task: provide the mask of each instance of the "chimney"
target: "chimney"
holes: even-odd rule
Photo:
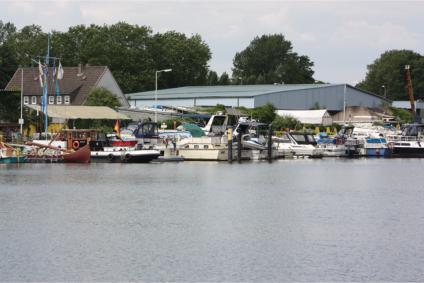
[[[78,64],[78,72],[77,76],[82,76],[83,75],[82,68],[82,64],[80,64],[82,63]]]

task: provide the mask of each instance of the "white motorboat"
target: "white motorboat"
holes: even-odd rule
[[[210,160],[219,161],[228,160],[228,146],[227,137],[223,136],[219,137],[219,136],[204,136],[200,137],[192,137],[183,139],[177,142],[176,148],[178,156],[182,157],[185,160]]]
[[[393,157],[424,157],[424,124],[411,124],[403,126],[402,135],[397,135],[387,136],[389,143],[393,149]]]
[[[292,133],[287,133],[281,137],[277,138],[273,138],[277,146],[278,151],[284,152],[291,151],[296,156],[305,156],[314,158],[318,158],[323,156],[323,149],[316,147],[317,143],[313,135],[306,133],[290,132]]]

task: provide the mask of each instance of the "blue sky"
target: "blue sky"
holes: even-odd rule
[[[231,74],[232,60],[236,52],[243,50],[256,35],[282,33],[293,43],[294,51],[302,55],[307,55],[314,63],[315,78],[326,82],[355,84],[365,77],[367,65],[373,62],[382,52],[392,49],[410,49],[424,55],[424,1],[265,1],[192,1],[88,0],[82,1],[62,0],[52,1],[34,0],[30,1],[18,0],[0,0],[0,18],[3,22],[12,21],[18,28],[31,24],[41,25],[44,31],[57,30],[66,31],[68,27],[79,24],[111,24],[122,21],[134,24],[150,26],[156,32],[174,30],[188,34],[199,34],[212,50],[212,58],[209,64],[211,68],[219,73],[226,71]]]

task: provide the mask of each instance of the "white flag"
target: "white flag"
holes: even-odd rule
[[[57,80],[61,80],[63,79],[64,71],[62,67],[61,62],[59,62],[59,64],[57,72]]]
[[[43,88],[44,84],[43,81],[43,77],[44,73],[43,72],[43,68],[41,63],[39,59],[38,65],[39,65],[38,69],[39,67],[39,79],[41,88]]]

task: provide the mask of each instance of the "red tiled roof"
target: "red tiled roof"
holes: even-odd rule
[[[82,74],[79,73],[79,67],[63,67],[64,73],[63,79],[59,81],[60,91],[61,95],[71,95],[71,103],[75,105],[81,105],[86,99],[92,88],[97,86],[97,84],[102,76],[107,70],[107,66],[86,66],[82,68]],[[32,96],[37,95],[42,96],[42,89],[40,85],[38,67],[34,67],[32,68],[23,68],[23,95],[27,95]],[[19,68],[12,77],[5,89],[8,90],[20,90],[21,86],[21,68]],[[55,86],[52,82],[53,67],[50,67],[48,72],[49,82],[49,94],[55,94]]]

